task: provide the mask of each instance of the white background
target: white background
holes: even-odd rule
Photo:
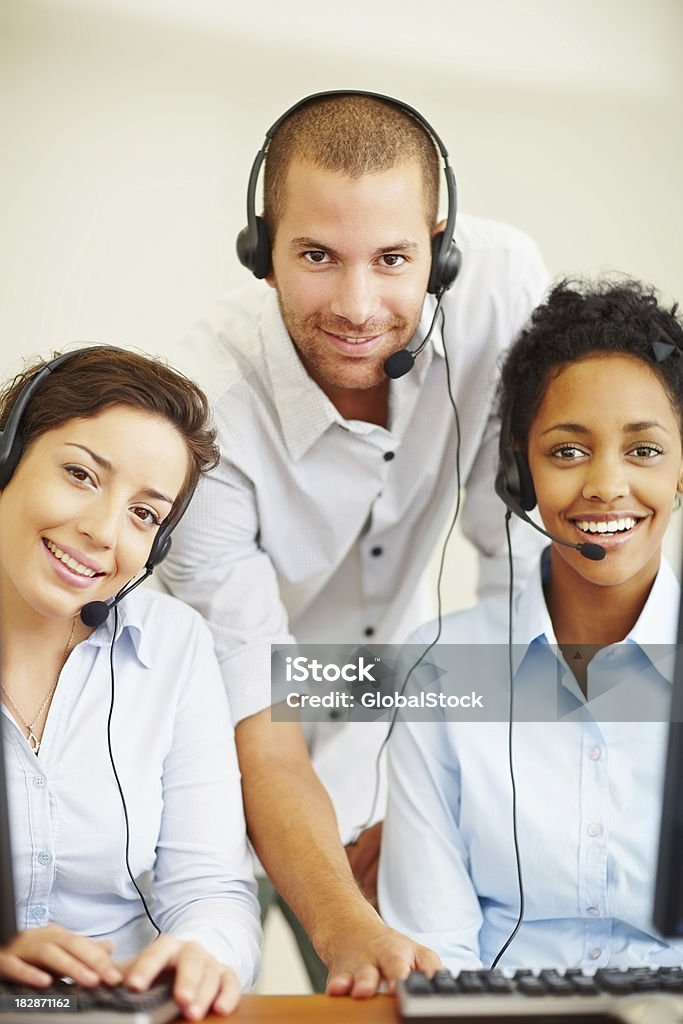
[[[0,94],[3,153],[0,169],[4,213],[0,241],[0,376],[17,369],[22,357],[88,339],[167,353],[206,303],[249,278],[234,256],[234,237],[245,221],[244,196],[249,169],[267,128],[289,105],[310,92],[333,88],[366,88],[402,98],[423,112],[447,144],[458,181],[460,208],[517,224],[538,239],[553,275],[622,270],[655,283],[668,298],[683,297],[682,197],[683,163],[683,3],[679,0],[461,0],[351,0],[326,4],[303,0],[4,0],[0,6]],[[448,608],[472,601],[472,560],[458,539],[449,557]],[[271,987],[297,987],[288,972]]]

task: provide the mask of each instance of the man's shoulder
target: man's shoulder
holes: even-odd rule
[[[196,320],[171,356],[174,365],[201,384],[212,401],[252,375],[263,376],[265,369],[264,349],[261,330],[262,319],[273,293],[264,283],[255,281],[245,287],[230,292],[212,303]]]
[[[538,245],[529,234],[510,224],[467,214],[460,214],[457,219],[455,231],[455,239],[462,252],[491,251],[538,252]]]
[[[242,335],[258,329],[263,310],[273,292],[265,282],[253,280],[238,288],[233,289],[218,299],[211,302],[196,323],[205,323],[217,334],[221,334],[230,345],[238,344]]]

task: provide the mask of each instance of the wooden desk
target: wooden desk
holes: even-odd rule
[[[330,997],[322,995],[299,996],[259,995],[246,995],[242,999],[236,1013],[229,1018],[209,1017],[205,1020],[214,1024],[265,1024],[310,1024],[317,1021],[321,1024],[395,1024],[399,1020],[393,996],[380,995],[368,1000],[355,1000],[345,997]]]

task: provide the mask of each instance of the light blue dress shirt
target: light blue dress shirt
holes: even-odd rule
[[[559,652],[545,603],[540,570],[535,573],[517,602],[513,622],[515,689],[521,699],[550,685],[565,695],[562,721],[514,721],[513,752],[517,799],[517,823],[525,899],[524,923],[498,965],[504,967],[557,968],[683,964],[683,941],[670,944],[656,933],[651,919],[667,727],[666,721],[636,721],[631,714],[620,714],[621,721],[608,721],[609,698],[616,696],[613,706],[623,707],[621,683],[630,701],[634,675],[642,689],[640,700],[665,711],[648,717],[665,719],[670,701],[672,658],[662,657],[663,645],[675,644],[680,588],[670,567],[663,562],[643,611],[625,643],[602,649],[589,664],[587,702]],[[507,722],[399,722],[389,744],[389,801],[383,836],[379,883],[380,910],[388,923],[435,950],[451,970],[489,966],[517,923],[519,894],[514,847]],[[451,644],[507,644],[507,600],[495,598],[444,619],[442,641]],[[422,628],[411,642],[426,643],[434,637],[433,625]]]
[[[233,966],[244,988],[252,984],[259,969],[260,923],[251,858],[247,845],[238,768],[230,714],[208,627],[196,612],[171,597],[140,589],[119,605],[119,629],[114,645],[115,701],[111,730],[113,754],[126,800],[130,824],[130,861],[133,874],[151,891],[150,910],[163,932],[199,942],[220,961]],[[4,704],[1,710],[6,752],[18,925],[22,930],[55,922],[76,932],[113,941],[116,960],[131,956],[156,937],[125,867],[125,820],[107,749],[107,722],[111,686],[109,661],[114,615],[72,651],[62,671],[36,757]]]

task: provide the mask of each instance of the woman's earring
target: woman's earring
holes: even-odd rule
[[[683,503],[683,496],[680,491],[677,491],[675,495],[673,506],[673,512],[678,511],[681,507]]]

